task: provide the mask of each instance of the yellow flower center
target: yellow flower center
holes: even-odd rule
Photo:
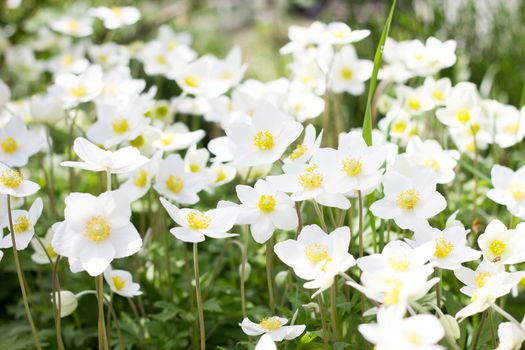
[[[403,287],[403,283],[401,281],[394,279],[387,279],[384,284],[391,286],[391,288],[386,292],[385,293],[383,303],[387,305],[394,305],[399,303],[400,295],[401,292]]]
[[[392,129],[397,133],[403,133],[406,129],[407,126],[405,122],[403,121],[398,121],[393,124]]]
[[[87,235],[90,239],[96,243],[99,243],[104,241],[109,237],[111,232],[111,228],[109,224],[106,219],[100,216],[94,216],[86,222],[85,227],[85,231]]]
[[[354,177],[360,174],[362,170],[362,163],[359,159],[353,158],[348,158],[344,160],[343,161],[343,169],[348,176]]]
[[[70,54],[66,54],[61,58],[60,63],[62,66],[67,67],[71,66],[73,64],[74,60],[73,56]]]
[[[421,335],[415,332],[407,332],[405,335],[406,340],[411,344],[416,345],[418,346],[422,344],[422,342]]]
[[[475,279],[476,285],[478,289],[483,287],[491,276],[492,275],[488,272],[481,272],[476,274]]]
[[[418,203],[420,199],[417,191],[413,189],[409,189],[401,192],[398,196],[396,203],[400,208],[407,210],[412,210]]]
[[[30,227],[30,225],[29,218],[25,215],[18,217],[15,221],[13,225],[13,229],[15,234],[22,233],[26,232]]]
[[[291,152],[290,159],[294,160],[298,159],[304,155],[308,150],[308,148],[306,145],[302,144],[299,145],[298,144],[292,153]]]
[[[113,6],[112,5],[111,10],[116,16],[120,16],[122,13],[122,12],[120,7]]]
[[[394,254],[389,257],[388,262],[391,268],[399,272],[405,271],[409,270],[411,263],[410,265],[410,260],[407,258],[405,254],[401,253],[397,254]]]
[[[175,194],[180,192],[183,189],[184,185],[184,181],[179,177],[178,176],[170,175],[167,180],[166,182],[166,186],[168,190]]]
[[[125,280],[120,276],[112,276],[111,278],[115,288],[118,291],[122,290],[125,286]]]
[[[352,70],[351,70],[347,68],[342,68],[340,72],[341,76],[344,80],[348,80],[352,79],[353,74]]]
[[[294,113],[299,113],[304,109],[304,105],[302,103],[298,102],[296,103],[294,103],[291,108]]]
[[[145,143],[145,140],[143,135],[139,135],[134,139],[130,141],[130,145],[134,147],[138,148],[142,147]]]
[[[318,243],[311,243],[306,247],[304,252],[306,256],[312,263],[316,264],[322,261],[328,260],[329,258],[328,252],[328,248],[326,245]]]
[[[346,37],[346,33],[344,31],[340,30],[334,30],[330,33],[337,39],[344,39]]]
[[[15,152],[18,148],[17,142],[16,142],[14,138],[10,137],[6,137],[1,143],[1,147],[4,153],[9,154],[11,154]]]
[[[525,186],[524,186],[520,184],[514,184],[510,186],[509,190],[512,196],[516,201],[520,201],[524,199],[525,199]]]
[[[269,213],[271,212],[275,209],[276,203],[274,196],[270,195],[261,195],[258,202],[258,206],[261,211],[265,213]]]
[[[519,123],[517,122],[513,122],[508,124],[504,127],[504,131],[509,134],[514,135],[519,131]]]
[[[112,127],[115,133],[120,134],[125,133],[128,129],[129,125],[127,119],[123,118],[118,118],[120,119],[116,119],[112,124]]]
[[[194,173],[199,171],[200,170],[200,166],[198,164],[192,163],[189,165],[190,171]]]
[[[410,97],[408,100],[408,104],[411,109],[414,110],[418,110],[422,107],[421,106],[419,99],[416,97]]]
[[[302,77],[302,82],[305,84],[307,84],[311,82],[314,78],[310,75],[306,75]]]
[[[468,110],[464,108],[460,108],[462,109],[459,109],[456,116],[458,121],[462,123],[463,124],[465,124],[469,122],[471,118],[470,114]]]
[[[78,30],[79,26],[78,22],[74,20],[70,20],[69,22],[68,20],[67,26],[68,30],[72,32],[76,32]]]
[[[147,172],[143,169],[141,169],[135,177],[133,183],[135,186],[143,188],[147,183],[148,176]]]
[[[264,318],[260,321],[259,325],[263,328],[270,331],[273,331],[278,329],[281,328],[281,324],[280,320],[276,317],[272,317],[268,318]]]
[[[156,56],[155,59],[156,62],[161,65],[165,65],[167,62],[165,55],[161,54],[160,54]]]
[[[46,250],[50,257],[53,258],[57,257],[58,255],[51,245],[52,244],[50,244],[46,246]]]
[[[209,227],[211,220],[211,218],[207,215],[195,210],[196,211],[192,211],[187,214],[187,218],[188,226],[192,229],[199,230],[203,229],[207,229]]]
[[[437,238],[436,241],[435,255],[436,257],[441,259],[446,257],[453,251],[454,247],[454,245],[444,238]]]
[[[493,240],[489,245],[489,250],[493,256],[494,255],[496,257],[501,257],[502,254],[504,254],[506,248],[506,244],[500,240]]]
[[[171,132],[166,132],[168,133],[163,133],[160,138],[160,141],[161,145],[166,146],[168,146],[172,144],[175,135]]]
[[[443,91],[439,90],[435,90],[432,94],[432,96],[433,96],[435,100],[441,101],[443,100],[445,96]]]
[[[0,183],[1,183],[5,186],[11,188],[16,188],[22,183],[23,179],[22,175],[19,171],[10,169],[5,171],[0,174]]]
[[[79,98],[85,97],[87,94],[87,89],[84,85],[80,84],[76,86],[70,88],[70,92],[74,97]]]
[[[428,157],[424,160],[423,165],[428,168],[432,169],[435,171],[439,170],[440,166],[438,162],[435,158],[430,156],[431,157]]]
[[[195,88],[199,86],[200,84],[200,80],[197,76],[193,75],[189,75],[184,78],[184,80],[185,84],[190,87]]]
[[[256,147],[260,150],[271,150],[274,146],[274,138],[272,134],[268,131],[267,130],[265,131],[261,131],[256,134],[255,135],[253,139],[253,143],[255,147]]]
[[[316,165],[311,165],[313,166],[308,167],[305,172],[300,175],[299,176],[299,181],[303,188],[309,190],[311,190],[319,187],[323,184],[323,180],[324,180],[323,176],[316,171],[317,167]]]
[[[221,168],[216,170],[215,169],[216,177],[215,182],[218,183],[219,183],[225,180],[226,179],[226,175],[225,171]]]
[[[221,73],[220,78],[222,80],[228,80],[232,78],[233,77],[233,73],[231,71],[227,70],[226,70]]]

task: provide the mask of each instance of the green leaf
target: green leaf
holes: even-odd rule
[[[394,0],[391,7],[389,15],[383,29],[381,37],[375,53],[374,60],[374,65],[369,87],[365,115],[363,123],[363,128],[362,132],[365,142],[370,146],[372,143],[372,125],[371,106],[374,93],[377,82],[377,77],[378,73],[382,60],[382,55],[384,44],[388,35],[394,12],[396,4],[396,0]]]

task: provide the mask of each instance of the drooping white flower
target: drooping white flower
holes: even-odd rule
[[[293,325],[287,326],[288,319],[276,316],[264,318],[258,323],[256,323],[245,317],[239,325],[242,329],[244,333],[250,336],[258,336],[262,334],[268,334],[271,338],[271,340],[278,342],[285,340],[290,340],[296,338],[303,333],[306,327],[305,325]]]
[[[494,187],[487,192],[487,197],[499,204],[505,205],[512,215],[524,219],[525,217],[525,166],[521,167],[516,172],[508,168],[497,164],[492,167],[491,174],[491,181],[493,186]]]
[[[15,232],[11,232],[0,240],[0,248],[12,248],[12,235],[14,234],[15,241],[17,250],[24,250],[32,240],[35,233],[35,225],[41,215],[43,208],[43,202],[41,198],[37,198],[33,203],[29,210],[30,211],[22,210],[12,210],[13,230]],[[10,229],[8,222],[3,222],[1,225]]]
[[[54,223],[48,230],[45,236],[40,239],[44,247],[38,242],[36,238],[32,238],[31,244],[34,252],[31,256],[31,258],[35,263],[40,264],[48,264],[50,263],[49,259],[50,257],[52,262],[56,261],[58,254],[54,250],[52,246],[52,240],[54,236],[55,231],[59,223]]]
[[[108,171],[114,174],[121,174],[130,172],[145,164],[149,159],[141,155],[137,148],[127,146],[113,152],[102,149],[82,137],[77,137],[74,142],[73,147],[75,152],[82,161],[66,161],[61,163],[62,166],[73,167],[96,172],[101,171]]]
[[[142,247],[142,240],[136,229],[130,221],[131,213],[130,203],[125,194],[119,191],[103,192],[98,197],[83,193],[73,193],[67,196],[65,200],[66,207],[64,213],[65,220],[57,227],[52,242],[53,249],[60,255],[69,258],[71,266],[78,266],[79,270],[84,269],[92,276],[97,276],[104,272],[114,259],[127,257],[137,252]]]
[[[287,195],[274,189],[264,180],[258,180],[253,187],[239,184],[236,188],[237,195],[241,202],[237,209],[239,209],[238,224],[250,224],[250,230],[255,241],[261,244],[265,243],[272,235],[275,229],[288,230],[294,229],[298,223],[298,218],[295,210],[294,203]]]
[[[237,122],[227,125],[225,131],[227,135],[233,142],[235,146],[234,162],[239,165],[248,166],[252,166],[272,163],[276,161],[281,157],[288,146],[297,139],[303,128],[300,123],[293,121],[287,121],[285,116],[271,103],[263,101],[258,105],[253,117],[251,124],[244,122]]]
[[[55,294],[55,299],[57,302],[57,310],[58,308],[58,301],[60,297],[60,317],[63,318],[68,316],[76,310],[78,306],[78,297],[73,293],[69,291],[65,290],[61,290],[61,291]],[[53,301],[53,299],[50,300]]]
[[[0,130],[0,162],[12,167],[14,166],[18,167],[26,165],[30,157],[41,150],[45,142],[38,132],[28,130],[25,124],[20,118],[13,116],[9,120]]]
[[[175,227],[169,230],[175,237],[185,242],[196,243],[204,241],[206,236],[212,238],[227,238],[237,236],[237,234],[226,233],[235,225],[238,213],[237,208],[230,206],[214,209],[203,212],[193,209],[179,208],[172,204],[168,201],[161,197],[160,200],[169,215],[179,227]]]
[[[104,278],[106,282],[110,287],[113,292],[119,295],[127,298],[131,298],[142,294],[139,284],[133,282],[131,273],[127,271],[123,270],[112,269],[110,265],[104,272]]]

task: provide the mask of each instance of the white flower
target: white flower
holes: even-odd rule
[[[312,124],[308,124],[305,129],[305,135],[302,143],[298,144],[287,158],[284,159],[284,163],[296,162],[299,163],[305,163],[309,161],[315,153],[319,150],[323,134],[322,130],[316,138],[316,129]]]
[[[386,159],[386,149],[382,146],[367,146],[360,132],[356,131],[352,131],[347,134],[340,135],[338,150],[327,148],[323,148],[314,155],[314,159],[323,173],[326,174],[326,188],[329,193],[345,193],[357,191],[363,191],[375,188],[380,184],[382,172],[381,167]]]
[[[11,98],[11,93],[10,88],[6,85],[4,81],[0,79],[0,108],[4,106]]]
[[[302,334],[307,326],[303,325],[296,325],[286,326],[288,319],[276,316],[264,318],[258,323],[255,323],[248,318],[244,318],[240,325],[244,333],[250,336],[258,336],[262,334],[268,334],[271,338],[271,340],[278,342],[284,340],[290,340],[295,338]]]
[[[204,96],[212,98],[223,94],[228,91],[232,82],[229,80],[233,77],[234,73],[226,76],[227,79],[223,79],[219,76],[221,69],[221,62],[216,58],[210,55],[206,55],[192,62],[187,64],[181,69],[173,74],[170,74],[170,77],[175,79],[176,82],[185,93],[197,96]]]
[[[73,313],[77,309],[78,305],[78,299],[76,295],[69,291],[65,290],[61,290],[61,291],[55,294],[56,306],[58,309],[58,301],[60,297],[60,318],[66,317]]]
[[[478,244],[483,253],[483,257],[491,262],[503,264],[503,265],[519,263],[525,261],[525,252],[524,254],[525,241],[522,236],[525,234],[525,223],[519,223],[515,230],[509,229],[500,221],[494,218],[487,226],[484,233],[478,237]]]
[[[197,149],[196,144],[192,144],[186,153],[184,159],[185,167],[185,171],[189,172],[202,174],[208,178],[207,168],[207,164],[210,155],[207,149],[203,148]]]
[[[126,196],[119,191],[103,192],[98,197],[83,193],[73,193],[67,196],[65,200],[66,207],[64,213],[65,220],[57,227],[52,242],[53,248],[58,254],[69,258],[71,266],[78,266],[85,270],[92,276],[97,276],[104,272],[114,259],[127,257],[137,252],[142,247],[142,240],[136,229],[130,221],[131,213],[130,203]]]
[[[451,90],[451,82],[449,78],[442,78],[438,80],[433,80],[435,79],[429,76],[425,80],[423,86],[427,93],[431,98],[436,106],[440,106],[445,104],[448,96]]]
[[[325,290],[333,284],[334,278],[337,274],[344,272],[355,264],[355,260],[352,255],[348,253],[350,238],[350,232],[348,227],[341,227],[336,229],[329,234],[325,233],[318,225],[308,225],[303,228],[296,240],[290,239],[276,244],[274,248],[275,253],[284,263],[292,268],[297,276],[308,281],[304,285],[305,288],[312,289],[318,289],[312,297]]]
[[[223,163],[218,161],[214,161],[210,167],[210,171],[214,177],[213,182],[209,185],[212,187],[216,187],[227,183],[232,181],[235,177],[237,173],[236,168],[230,163]]]
[[[0,164],[0,194],[13,196],[16,197],[26,197],[31,195],[35,193],[40,189],[39,185],[31,181],[25,180],[21,172],[17,170],[13,170],[1,163]]]
[[[96,65],[92,65],[83,72],[78,75],[67,73],[60,74],[56,77],[55,82],[49,89],[49,94],[63,101],[64,108],[72,108],[81,103],[90,101],[96,98],[102,91],[102,71],[100,66]]]
[[[179,208],[169,202],[161,197],[160,200],[169,215],[179,227],[172,228],[170,231],[175,237],[185,242],[196,243],[204,241],[206,236],[212,238],[225,238],[237,236],[237,234],[226,233],[235,225],[238,213],[237,208],[229,206],[210,210],[203,212],[193,209]]]
[[[326,27],[326,37],[329,42],[333,44],[347,44],[356,42],[362,40],[370,35],[370,30],[351,30],[349,26],[342,22],[331,22]]]
[[[147,193],[150,188],[151,183],[153,178],[157,173],[158,163],[160,156],[160,154],[154,156],[151,160],[139,168],[130,173],[127,180],[123,183],[119,189],[120,190],[127,195],[130,201],[134,201],[142,197]]]
[[[45,237],[39,238],[44,247],[34,238],[30,241],[34,252],[31,256],[31,258],[35,263],[40,264],[50,264],[49,257],[53,263],[59,255],[54,251],[51,243],[54,236],[55,231],[59,223],[54,223],[48,230]]]
[[[336,93],[347,92],[353,95],[360,95],[364,92],[365,86],[364,82],[368,80],[371,76],[373,67],[373,63],[368,60],[362,60],[358,58],[353,46],[348,45],[343,47],[334,57],[331,69],[330,68],[329,79],[330,89]]]
[[[138,168],[146,163],[148,159],[140,154],[140,152],[135,147],[125,147],[113,152],[102,149],[85,139],[81,137],[77,137],[74,142],[73,148],[75,152],[82,161],[66,161],[61,163],[62,166],[73,167],[96,172],[101,171],[108,171],[114,174],[128,173]]]
[[[263,334],[257,343],[255,347],[255,350],[277,350],[277,348],[272,338],[269,334]]]
[[[33,131],[29,131],[24,123],[20,118],[13,116],[9,120],[0,130],[0,162],[12,167],[15,166],[19,167],[27,164],[30,157],[42,149],[44,141],[40,134]]]
[[[155,180],[154,189],[160,194],[172,200],[182,204],[196,204],[199,200],[198,193],[205,187],[208,182],[207,176],[202,174],[194,173],[185,171],[185,166],[183,161],[179,154],[170,154],[167,158],[159,162],[157,174]]]
[[[525,166],[522,167],[515,172],[509,168],[495,164],[492,168],[491,173],[491,181],[494,188],[487,192],[487,197],[499,204],[507,206],[507,208],[514,216],[525,219]]]
[[[115,6],[111,7],[100,6],[95,8],[90,9],[89,14],[102,20],[104,25],[107,29],[115,29],[126,26],[131,25],[135,23],[139,20],[141,15],[138,9],[132,6],[118,7]]]
[[[422,141],[419,137],[415,135],[410,140],[406,149],[406,158],[412,163],[421,165],[432,170],[435,174],[437,183],[444,184],[451,182],[455,178],[455,173],[454,169],[457,164],[457,159],[459,159],[459,153],[456,151],[451,151],[443,150],[438,141],[434,140],[428,140]]]
[[[445,199],[436,189],[436,182],[435,178],[430,170],[423,168],[414,167],[411,172],[410,176],[406,175],[394,170],[387,171],[383,178],[384,198],[375,202],[371,205],[370,209],[375,216],[385,219],[393,219],[400,228],[407,229],[414,229],[427,223],[427,219],[437,214],[446,208],[447,203]]]
[[[166,128],[161,134],[153,143],[156,148],[167,152],[176,150],[180,150],[188,148],[191,145],[200,141],[205,135],[204,130],[200,130],[190,131],[187,126],[183,123],[178,122]]]
[[[122,270],[112,269],[110,265],[104,272],[104,278],[106,282],[110,287],[113,292],[124,297],[129,298],[143,294],[141,293],[139,284],[132,282],[132,275],[128,271]]]
[[[14,234],[15,241],[17,250],[24,250],[30,243],[35,233],[34,227],[42,212],[43,208],[43,203],[41,198],[37,198],[33,203],[29,210],[30,211],[22,210],[12,210],[13,230],[15,232],[11,232],[0,240],[0,248],[12,248],[12,235]],[[9,228],[9,222],[3,222],[1,226],[6,226]]]
[[[495,126],[494,142],[499,146],[503,148],[508,148],[522,141],[525,135],[525,110],[523,107],[520,112],[515,106],[503,104],[496,101],[490,101],[490,109],[493,110],[488,112],[489,116],[493,119]]]
[[[77,45],[62,51],[56,56],[51,59],[48,63],[48,70],[52,72],[54,76],[61,73],[71,73],[78,74],[82,72],[90,65],[89,61],[85,57],[85,44],[77,44]]]
[[[362,324],[358,326],[359,332],[370,342],[375,345],[376,350],[383,350],[406,349],[414,350],[418,349],[425,350],[435,350],[446,349],[438,345],[439,341],[445,336],[445,332],[438,318],[429,314],[422,314],[409,317],[403,319],[403,314],[394,309],[388,308],[380,308],[378,311],[376,324]]]
[[[264,180],[258,180],[253,187],[242,185],[238,185],[236,188],[237,195],[241,202],[237,209],[239,209],[238,224],[250,224],[250,230],[255,241],[261,244],[265,243],[272,235],[275,229],[288,230],[294,229],[298,223],[298,218],[295,210],[294,203],[287,195],[274,189]]]
[[[68,16],[64,16],[55,21],[51,22],[50,27],[55,31],[63,34],[72,36],[77,37],[83,37],[91,35],[93,33],[92,22],[92,18],[86,16],[82,18],[76,18]]]
[[[504,322],[500,323],[498,327],[498,331],[499,345],[495,350],[517,350],[521,349],[521,345],[525,340],[525,317],[519,326],[511,322]]]
[[[38,96],[32,96],[29,102],[30,113],[33,121],[38,122],[50,124],[54,124],[64,119],[65,115],[63,106],[61,100],[56,96],[47,95],[42,97]]]
[[[483,118],[484,116],[481,107],[480,98],[476,86],[471,83],[463,82],[456,85],[452,90],[448,98],[444,107],[437,109],[436,116],[440,122],[452,128],[467,128],[476,132],[478,132],[483,123]]]
[[[252,166],[272,163],[278,160],[283,154],[286,149],[300,134],[303,128],[300,123],[293,121],[286,121],[285,117],[275,106],[270,103],[263,101],[258,105],[252,120],[251,124],[244,122],[237,122],[227,125],[225,131],[228,137],[232,140],[235,145],[235,149],[234,162],[239,165]]]
[[[119,45],[115,43],[111,42],[107,42],[100,45],[92,45],[88,47],[88,52],[89,56],[95,64],[99,65],[106,71],[113,68],[118,69],[129,69],[128,65],[130,58],[130,50],[125,46]],[[104,80],[106,80],[107,76],[104,76]]]
[[[141,93],[144,89],[145,85],[145,81],[141,79],[133,79],[131,75],[130,68],[126,66],[119,66],[105,73],[102,80],[102,89],[100,93],[95,99],[95,103],[100,104],[108,104],[117,105],[123,103],[127,103]],[[154,91],[153,87],[150,91]]]
[[[288,93],[282,107],[284,111],[285,111],[301,123],[309,119],[318,117],[324,110],[325,104],[323,99],[312,92],[302,84],[292,83],[290,86]]]
[[[416,88],[412,88],[404,85],[400,85],[396,87],[397,101],[403,109],[413,115],[417,115],[430,110],[434,108],[434,104],[426,89],[422,86]]]

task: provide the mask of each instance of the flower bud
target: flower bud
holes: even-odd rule
[[[275,281],[276,285],[280,287],[284,286],[287,280],[288,272],[288,270],[285,270],[278,272],[275,277]]]
[[[69,291],[64,290],[54,294],[56,294],[55,300],[56,298],[57,307],[58,309],[59,301],[59,293],[60,295],[60,317],[62,318],[67,316],[71,314],[77,309],[78,303],[77,297],[73,293]],[[53,298],[51,300],[53,303]]]
[[[443,315],[439,320],[443,327],[447,335],[451,337],[455,340],[459,339],[461,335],[460,333],[460,329],[458,323],[455,318],[450,315]]]

